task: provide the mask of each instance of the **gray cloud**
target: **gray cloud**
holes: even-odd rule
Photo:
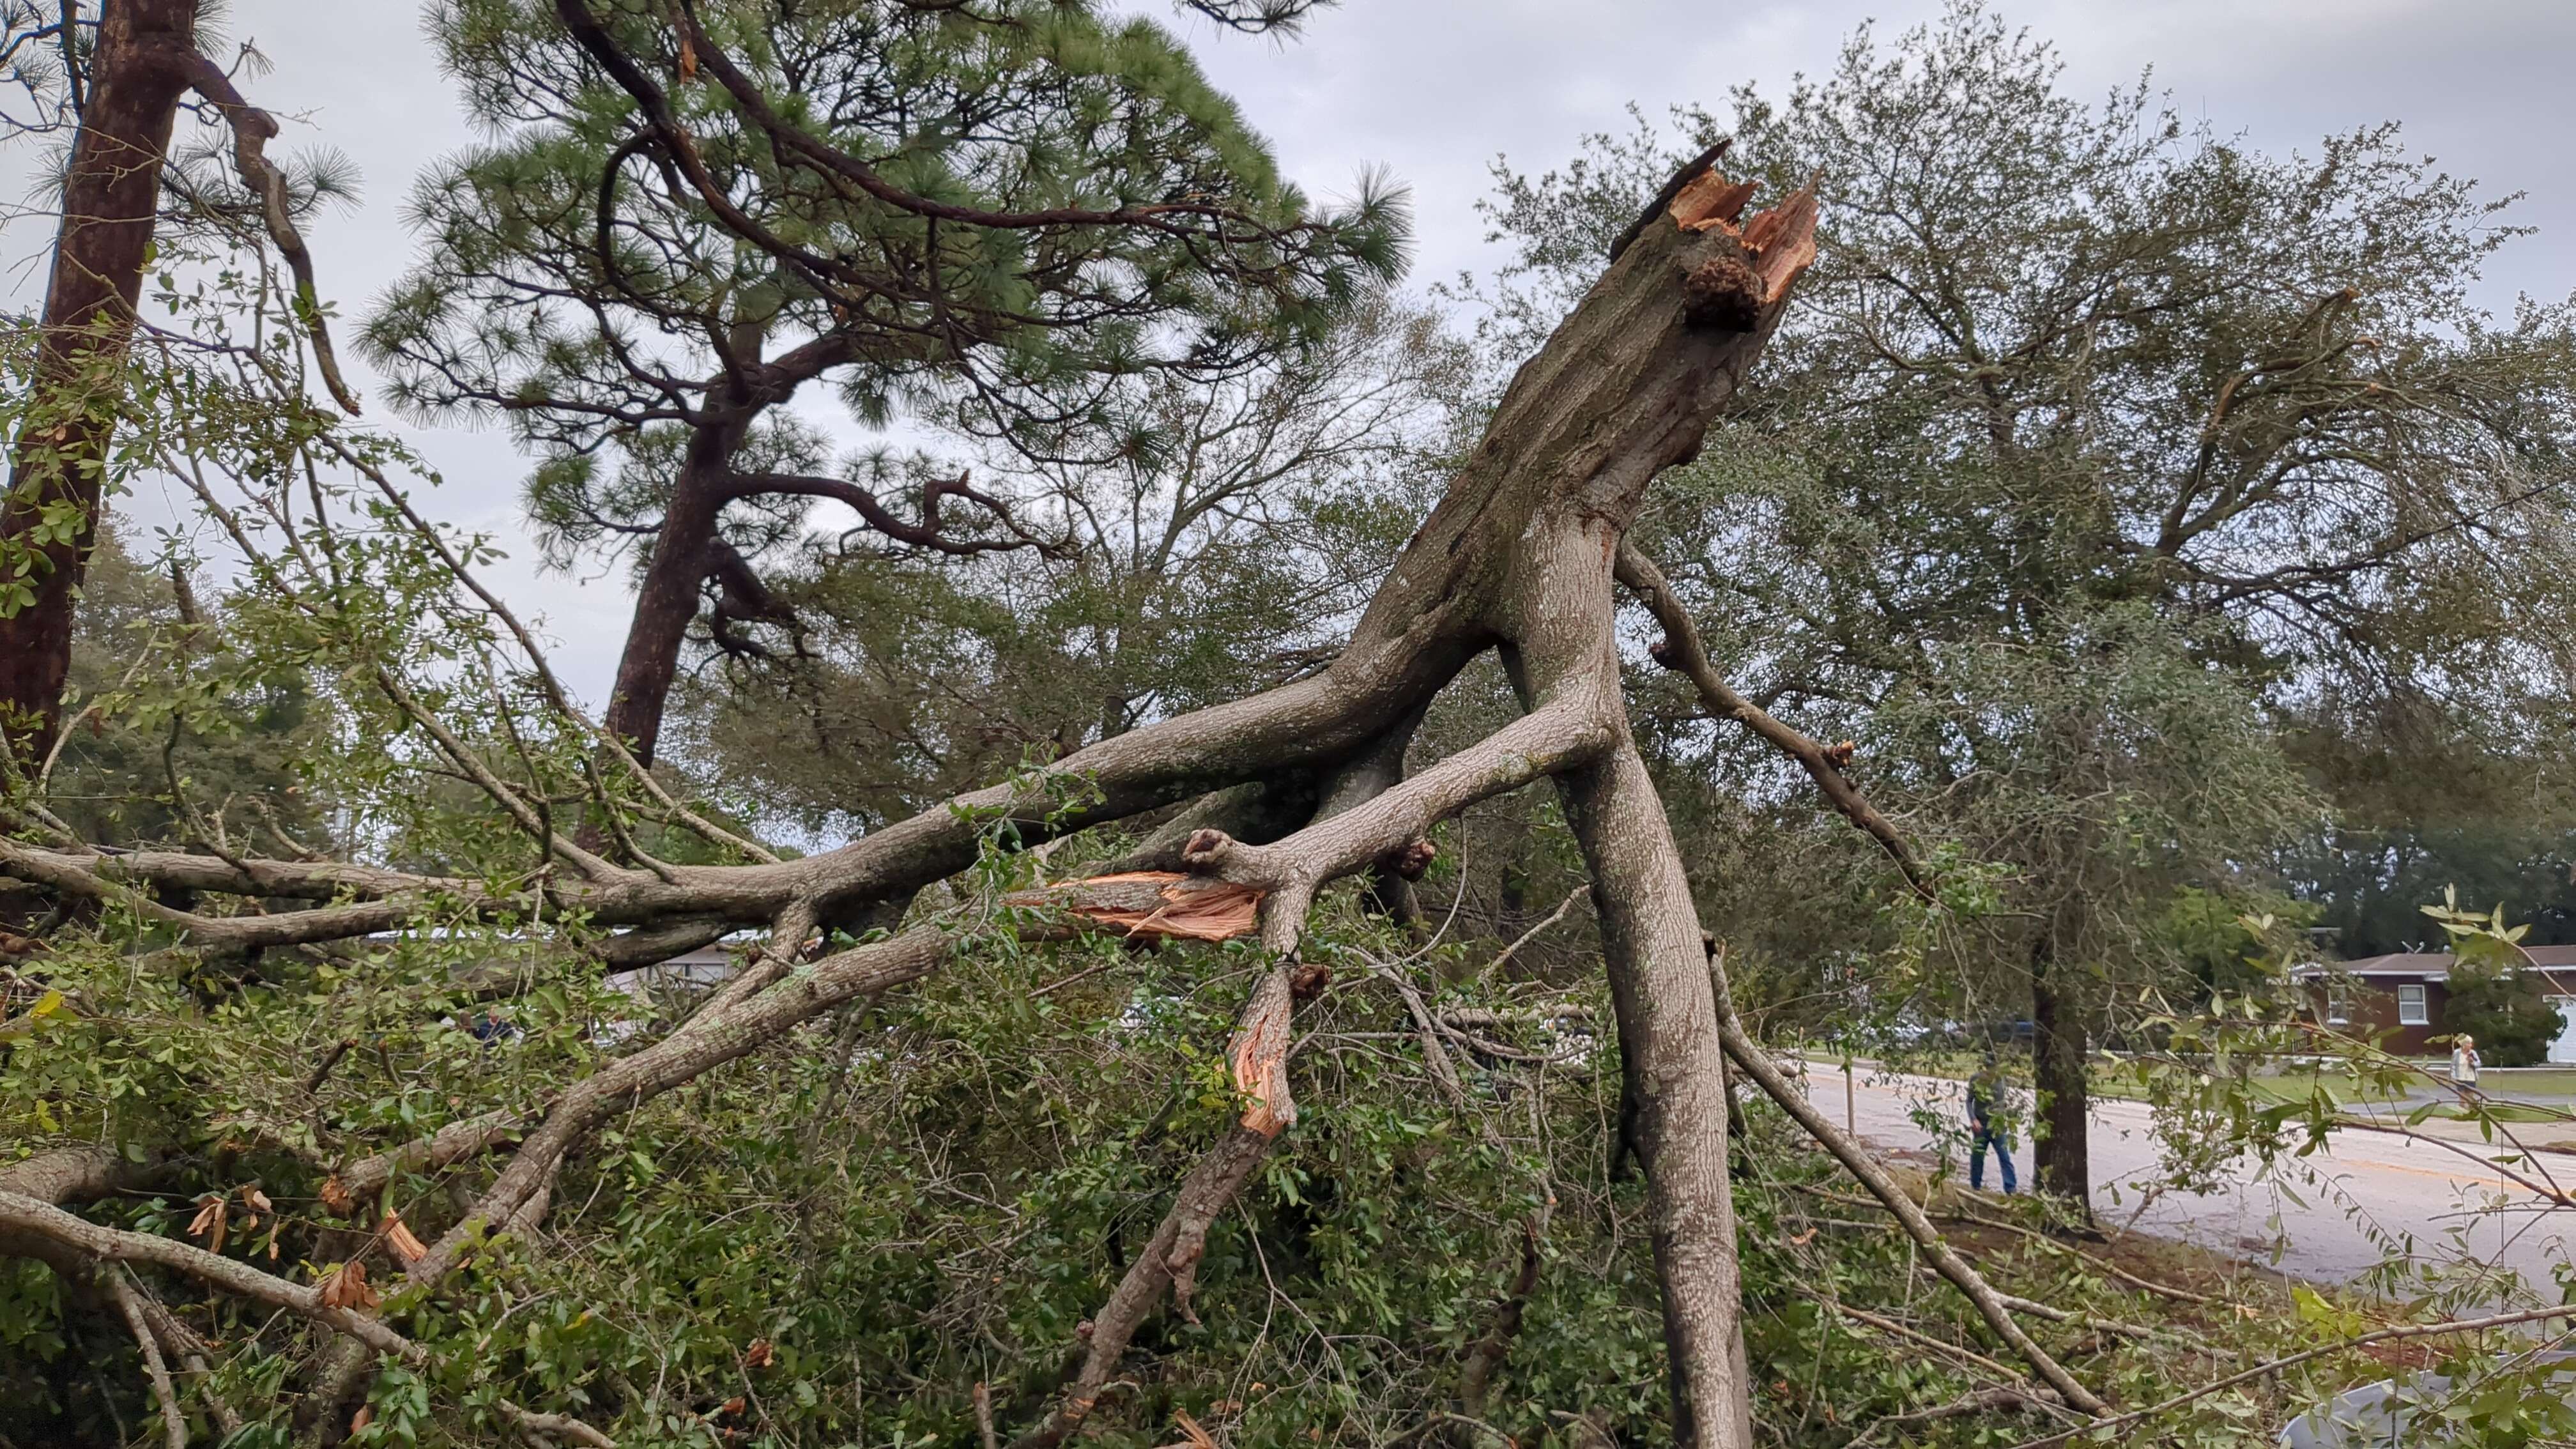
[[[1938,3],[1754,3],[1722,7],[1671,0],[1345,0],[1287,46],[1184,26],[1212,75],[1274,143],[1289,173],[1318,195],[1345,194],[1365,167],[1382,164],[1414,189],[1418,219],[1417,280],[1434,281],[1493,260],[1473,211],[1495,154],[1538,169],[1570,156],[1581,133],[1625,126],[1624,107],[1698,103],[1723,113],[1728,89],[1746,79],[1777,95],[1797,72],[1827,69],[1846,34],[1873,15],[1886,36],[1937,14]],[[2576,131],[2576,95],[2560,74],[2576,43],[2576,7],[2559,0],[2021,0],[2003,13],[2059,45],[2080,94],[2134,81],[2147,66],[2183,113],[2270,149],[2311,148],[2321,135],[2397,118],[2418,147],[2496,189],[2529,192],[2515,219],[2542,229],[2499,257],[2483,295],[2501,307],[2518,291],[2563,297],[2576,279],[2564,238],[2576,227],[2576,169],[2563,139]],[[363,204],[310,228],[325,289],[353,319],[402,272],[415,247],[402,219],[411,182],[424,168],[475,139],[421,33],[417,9],[396,0],[236,0],[231,32],[257,43],[276,68],[249,88],[254,99],[290,118],[287,144],[339,148],[364,171]],[[625,580],[539,574],[516,507],[523,462],[496,432],[405,429],[446,480],[430,501],[438,516],[500,536],[514,557],[497,579],[519,604],[544,615],[571,681],[593,699],[604,693],[628,607]],[[38,217],[8,226],[3,258],[38,255],[51,227]],[[22,265],[0,278],[23,303],[42,282]],[[145,494],[130,506],[147,519],[175,517],[170,502]],[[0,169],[0,186],[23,186],[24,152]]]

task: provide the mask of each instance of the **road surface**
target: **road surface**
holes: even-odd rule
[[[2534,1211],[2544,1201],[2507,1174],[2555,1182],[2576,1193],[2576,1155],[2542,1152],[2508,1168],[2488,1160],[2508,1153],[2478,1145],[2430,1143],[2357,1127],[2336,1130],[2326,1149],[2259,1181],[2251,1163],[2239,1163],[2224,1186],[2206,1194],[2148,1191],[2162,1175],[2145,1104],[2101,1099],[2092,1108],[2090,1149],[2096,1216],[2106,1228],[2124,1224],[2316,1281],[2347,1280],[2393,1256],[2456,1260],[2464,1252],[2546,1285],[2576,1250],[2576,1210]],[[1878,1073],[1865,1064],[1853,1076],[1852,1110],[1860,1136],[1882,1149],[1947,1154],[1964,1181],[1964,1085],[1958,1081]],[[1806,1068],[1811,1099],[1837,1124],[1845,1118],[1845,1083],[1839,1067],[1817,1061]],[[2030,1181],[2030,1146],[2024,1135],[2015,1159],[2025,1189]],[[1997,1186],[1990,1158],[1987,1187]]]

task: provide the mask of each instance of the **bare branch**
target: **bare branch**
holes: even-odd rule
[[[1640,596],[1661,623],[1666,636],[1655,652],[1656,661],[1689,677],[1712,713],[1737,720],[1794,760],[1809,774],[1831,805],[1879,842],[1911,886],[1927,900],[1938,900],[1934,889],[1899,832],[1852,784],[1834,755],[1808,736],[1784,724],[1732,689],[1714,670],[1688,612],[1657,566],[1632,544],[1622,540],[1618,561],[1618,578]]]
[[[235,137],[235,164],[242,183],[258,199],[265,230],[291,270],[295,283],[294,310],[309,336],[317,368],[334,400],[352,416],[361,412],[360,400],[341,375],[316,287],[310,253],[292,218],[286,178],[264,152],[281,129],[272,115],[246,101],[222,68],[191,48],[177,61],[190,86],[222,112]]]

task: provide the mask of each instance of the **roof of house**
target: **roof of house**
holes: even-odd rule
[[[2407,978],[2437,981],[2446,979],[2455,957],[2449,952],[2400,952],[2343,962],[2318,962],[2298,967],[2293,974],[2301,979],[2334,974],[2363,978]],[[2533,967],[2546,970],[2576,970],[2576,944],[2523,948]]]

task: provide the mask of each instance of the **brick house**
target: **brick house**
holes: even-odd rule
[[[2339,963],[2321,963],[2297,968],[2295,977],[2312,983],[2321,1019],[2328,1025],[2348,1028],[2356,1035],[2380,1035],[2390,1051],[2400,1055],[2436,1055],[2442,1050],[2432,1040],[2447,1035],[2444,1016],[2452,954],[2408,951]],[[2551,1062],[2576,1064],[2576,946],[2527,947],[2532,966],[2542,977],[2544,993],[2558,1006],[2565,1026],[2547,1056]]]

